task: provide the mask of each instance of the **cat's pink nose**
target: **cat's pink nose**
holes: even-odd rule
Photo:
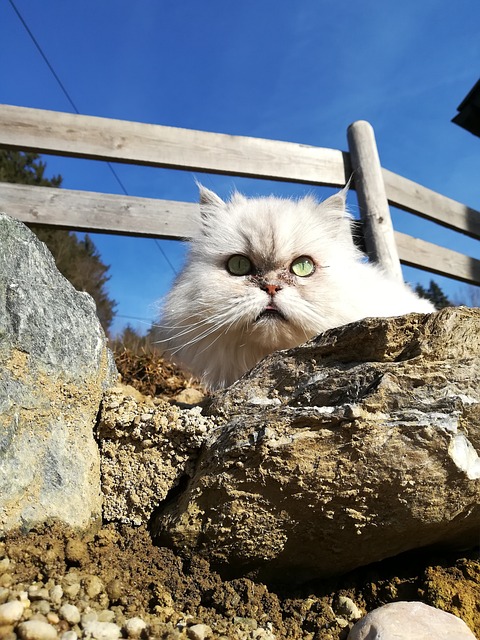
[[[262,289],[266,291],[269,295],[274,296],[282,287],[278,285],[274,284],[263,284]]]

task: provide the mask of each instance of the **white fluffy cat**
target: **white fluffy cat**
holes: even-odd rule
[[[394,316],[412,312],[430,313],[434,309],[428,301],[419,298],[406,286],[390,279],[378,268],[368,263],[352,242],[350,215],[346,212],[346,189],[320,203],[310,196],[297,200],[268,197],[248,199],[236,192],[226,203],[210,190],[200,186],[201,231],[191,244],[186,266],[178,277],[164,304],[159,336],[169,357],[201,378],[209,388],[219,388],[231,384],[266,355],[276,350],[294,347],[328,329],[370,316]]]

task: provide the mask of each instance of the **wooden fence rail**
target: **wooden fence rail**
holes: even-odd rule
[[[0,105],[0,145],[7,148],[117,162],[214,173],[333,186],[344,186],[350,176],[351,171],[347,154],[337,150],[278,141],[214,133],[96,117],[4,105]]]
[[[198,204],[137,197],[16,184],[0,183],[0,209],[29,225],[48,225],[84,231],[103,232],[182,240],[187,240],[191,238],[197,226]]]
[[[390,254],[394,238],[393,260],[386,267],[395,276],[395,252],[403,263],[466,282],[480,284],[480,260],[438,246],[392,230],[385,233],[385,218],[390,219],[387,203],[474,238],[480,239],[480,212],[475,210],[378,166],[376,176],[377,186],[369,196],[373,179],[370,175],[371,160],[361,160],[365,144],[360,140],[360,152],[350,140],[350,153],[292,143],[197,131],[4,105],[0,105],[0,147],[19,150],[154,166],[339,187],[344,186],[355,168],[353,179],[360,205],[373,229],[368,255],[382,263],[385,259],[376,243],[385,241]],[[197,206],[191,203],[12,184],[0,183],[0,208],[28,224],[44,224],[80,230],[182,239],[190,239],[197,225]],[[369,124],[359,122],[350,127],[349,138],[374,136]],[[364,177],[368,184],[362,186]]]

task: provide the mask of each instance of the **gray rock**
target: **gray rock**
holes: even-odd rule
[[[106,345],[106,339],[96,315],[95,304],[88,294],[77,292],[59,272],[49,251],[25,225],[0,213],[0,533],[16,528],[28,529],[36,524],[56,519],[78,528],[86,528],[99,518],[101,510],[99,455],[93,436],[93,430],[103,391],[115,381],[116,372],[112,357]]]
[[[475,636],[461,619],[454,615],[427,605],[421,602],[397,602],[385,605],[371,612],[354,626],[350,632],[347,640],[475,640]]]
[[[413,315],[388,319],[370,319],[328,331],[303,346],[267,357],[247,376],[216,397],[211,412],[226,423],[207,438],[193,477],[183,494],[167,503],[157,516],[154,529],[158,540],[188,554],[197,550],[228,575],[252,573],[263,580],[300,580],[337,574],[413,549],[435,544],[465,546],[477,543],[480,524],[480,357],[480,309],[450,308],[431,315]]]

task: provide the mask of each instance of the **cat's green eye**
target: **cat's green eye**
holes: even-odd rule
[[[312,259],[306,256],[300,256],[293,261],[290,268],[291,272],[300,277],[306,277],[312,275],[315,270],[315,265]]]
[[[235,254],[230,257],[227,262],[227,269],[230,274],[238,276],[242,276],[246,275],[250,273],[252,269],[252,263],[245,255]]]

